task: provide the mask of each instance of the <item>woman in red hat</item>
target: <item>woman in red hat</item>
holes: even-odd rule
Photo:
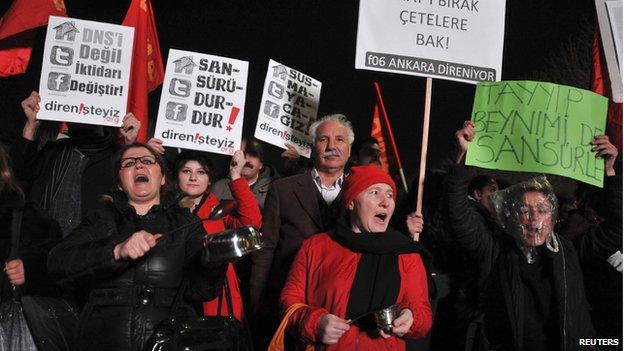
[[[292,313],[289,320],[290,329],[301,343],[314,345],[314,349],[333,350],[405,350],[404,338],[422,339],[431,329],[432,315],[428,298],[427,278],[421,255],[426,256],[426,251],[409,237],[388,226],[395,207],[396,187],[392,179],[377,166],[352,167],[350,175],[345,180],[342,202],[347,214],[332,231],[317,234],[305,240],[295,259],[280,298],[281,307],[286,310],[291,306],[302,303],[306,305]],[[371,312],[397,304],[399,314],[393,321],[391,330],[384,332],[376,328]]]

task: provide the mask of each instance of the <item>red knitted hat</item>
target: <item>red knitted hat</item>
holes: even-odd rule
[[[348,204],[356,198],[359,194],[372,185],[379,183],[389,184],[393,191],[393,198],[396,200],[397,189],[395,184],[391,177],[378,166],[374,165],[368,165],[366,166],[355,166],[351,168],[349,176],[345,180],[343,186],[342,204],[344,208],[347,208]]]

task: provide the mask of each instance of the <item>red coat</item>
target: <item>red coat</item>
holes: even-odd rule
[[[396,336],[386,339],[379,337],[373,339],[354,325],[334,345],[324,345],[317,340],[316,327],[321,316],[330,313],[344,319],[351,289],[361,254],[351,251],[337,243],[326,233],[319,233],[305,240],[295,259],[280,298],[280,303],[283,310],[295,303],[304,303],[310,306],[296,311],[291,318],[291,329],[307,343],[315,343],[315,350],[405,350],[405,342]],[[431,328],[432,316],[428,296],[426,273],[419,254],[400,254],[398,262],[401,281],[397,302],[399,309],[409,308],[413,312],[414,321],[406,337],[417,339],[425,337]]]
[[[217,220],[203,222],[204,228],[209,235],[228,229],[249,225],[260,228],[262,220],[261,213],[258,204],[245,179],[242,177],[229,183],[233,198],[239,202],[237,211]],[[241,295],[238,283],[238,279],[232,263],[229,263],[226,275],[231,292],[234,315],[239,320],[243,321],[243,308]],[[213,300],[204,302],[203,305],[204,314],[208,316],[227,315],[227,306],[224,295],[221,308],[221,313],[218,313],[218,298]],[[197,215],[201,218],[207,217],[215,206],[219,205],[219,199],[212,193],[210,193],[199,209]]]

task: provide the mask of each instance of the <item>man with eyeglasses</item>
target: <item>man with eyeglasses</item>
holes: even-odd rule
[[[81,221],[84,215],[99,207],[102,195],[108,193],[113,185],[112,163],[115,154],[119,147],[116,143],[117,130],[113,128],[74,123],[68,123],[69,138],[47,142],[41,150],[37,149],[36,135],[40,124],[36,117],[39,110],[40,96],[36,91],[20,103],[27,119],[21,136],[12,146],[10,155],[17,178],[31,185],[27,200],[35,202],[51,217],[59,222],[65,238]],[[135,142],[141,123],[129,112],[124,118],[123,125],[119,130],[126,145]]]

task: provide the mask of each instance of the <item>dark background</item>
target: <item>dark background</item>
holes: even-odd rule
[[[338,112],[347,115],[355,125],[356,137],[369,136],[375,98],[373,81],[380,83],[408,180],[417,177],[420,148],[426,78],[359,70],[354,70],[354,62],[359,0],[316,1],[312,0],[271,1],[215,0],[152,0],[164,62],[171,47],[246,60],[250,62],[245,111],[244,137],[253,135],[269,57],[309,75],[323,82],[319,115]],[[596,26],[594,0],[508,0],[506,8],[506,21],[502,76],[504,80],[536,79],[589,88],[591,67],[591,39]],[[429,143],[428,168],[434,167],[454,149],[452,135],[470,115],[475,85],[435,79],[433,83],[433,94]],[[0,139],[9,143],[20,134],[24,121],[19,102],[38,87],[45,30],[40,29],[28,71],[22,75],[0,79]],[[68,15],[72,17],[121,24],[130,0],[65,0]],[[159,89],[150,94],[150,116],[155,119],[160,93]],[[0,13],[4,13],[12,1],[6,0],[0,4]],[[277,156],[281,150],[268,145],[269,155]],[[218,162],[224,158],[214,155]]]

